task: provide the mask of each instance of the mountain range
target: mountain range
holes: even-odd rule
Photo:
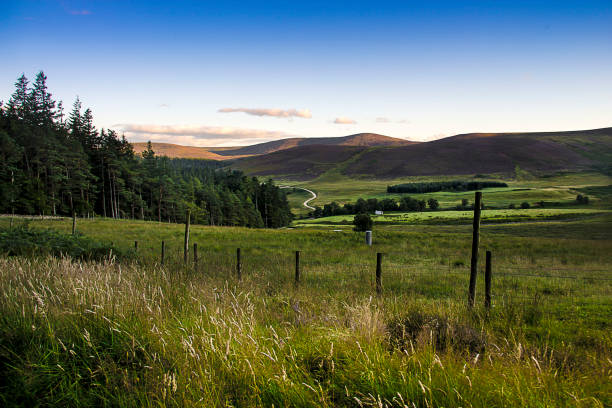
[[[278,151],[302,146],[319,145],[329,146],[333,145],[342,146],[400,146],[413,144],[417,142],[371,133],[361,133],[342,137],[300,138],[289,138],[246,146],[230,147],[205,147],[185,146],[167,143],[152,143],[153,149],[158,155],[180,158],[193,158],[215,160],[226,160],[257,155],[262,155]],[[139,154],[146,149],[147,143],[143,142],[133,143],[135,152]]]
[[[591,130],[556,132],[482,133],[462,134],[428,142],[417,142],[371,133],[363,133],[341,137],[311,138],[290,138],[248,146],[215,148],[182,146],[164,143],[153,143],[153,150],[159,155],[174,157],[195,158],[225,161],[230,167],[240,169],[249,174],[302,180],[313,179],[332,169],[347,176],[359,177],[392,178],[406,176],[492,173],[511,173],[518,167],[530,171],[542,172],[564,170],[597,170],[609,172],[612,168],[612,127]],[[146,143],[134,143],[135,152],[142,152],[146,147]]]

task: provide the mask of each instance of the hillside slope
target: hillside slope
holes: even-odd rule
[[[282,176],[289,179],[306,180],[315,178],[327,171],[332,169],[340,163],[369,148],[358,146],[318,145],[305,145],[258,156],[253,156],[238,160],[230,164],[231,168],[241,169],[250,174],[264,176]]]
[[[246,146],[228,147],[204,147],[186,146],[168,143],[161,143],[153,142],[152,147],[157,155],[175,158],[190,158],[214,160],[227,160],[271,153],[300,146],[322,145],[347,146],[401,146],[419,143],[372,133],[360,133],[352,135],[340,137],[306,138],[289,138]],[[146,149],[147,143],[143,142],[132,143],[136,153],[140,154]]]
[[[235,161],[232,165],[251,174],[270,175],[286,178],[307,179],[316,177],[326,169],[331,169],[343,162],[341,173],[350,176],[369,176],[375,178],[390,178],[421,175],[438,175],[513,172],[517,166],[530,171],[544,171],[592,169],[606,170],[612,161],[612,128],[582,131],[534,133],[480,133],[464,134],[424,143],[416,143],[400,146],[381,146],[356,149],[345,146],[337,146],[332,150],[323,145],[305,146]],[[354,160],[347,160],[359,153],[359,157]]]
[[[168,143],[158,143],[156,142],[152,144],[153,151],[159,156],[165,156],[173,158],[187,158],[213,160],[227,160],[241,157],[243,156],[226,155],[222,156],[217,153],[213,152],[208,148],[204,147],[186,146]],[[134,150],[137,154],[141,154],[147,148],[147,143],[143,142],[132,143]]]
[[[403,146],[418,143],[412,141],[371,133],[361,133],[342,137],[291,138],[236,148],[228,148],[221,150],[210,148],[210,151],[223,156],[256,155],[260,155],[293,148],[301,146],[324,145],[347,146]]]

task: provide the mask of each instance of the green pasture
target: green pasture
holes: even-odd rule
[[[184,225],[130,220],[77,219],[78,234],[130,251],[139,242],[131,262],[112,259],[96,263],[47,258],[0,256],[0,400],[3,406],[304,406],[439,406],[602,407],[611,405],[612,307],[612,213],[594,216],[589,209],[565,209],[585,218],[482,225],[480,245],[481,256],[474,309],[466,307],[471,247],[471,226],[451,224],[461,216],[448,211],[448,222],[439,225],[417,224],[375,225],[373,247],[365,246],[363,234],[346,227],[338,233],[333,226],[272,230],[191,225],[189,262],[183,260]],[[71,219],[14,218],[12,226],[71,232]],[[483,270],[485,249],[493,253],[493,308],[483,308]],[[383,253],[381,297],[376,295],[374,276],[377,252]],[[236,278],[236,250],[241,247],[242,281]],[[295,284],[295,251],[300,251],[300,284]],[[167,248],[165,264],[160,266],[161,240]],[[8,228],[11,218],[0,216],[0,228]],[[198,264],[194,264],[192,243],[198,243]],[[507,210],[494,210],[500,218]]]
[[[312,197],[311,194],[303,190],[297,189],[285,189],[290,207],[292,211],[295,216],[299,217],[307,215],[310,210],[303,205],[304,201]]]
[[[485,189],[484,205],[500,208],[506,208],[511,204],[518,206],[525,201],[532,204],[543,201],[560,205],[573,205],[577,194],[585,192],[579,190],[593,186],[603,187],[612,185],[612,177],[598,173],[585,173],[562,173],[542,176],[516,177],[509,178],[505,175],[488,175],[484,178],[474,179],[474,175],[466,176],[445,176],[428,177],[424,176],[403,178],[388,180],[362,179],[349,178],[338,173],[325,174],[315,180],[307,181],[283,181],[283,184],[306,187],[316,192],[318,197],[309,204],[321,206],[334,200],[339,203],[354,202],[359,198],[400,198],[401,194],[386,194],[386,186],[391,185],[413,182],[464,180],[494,180],[506,182],[509,187]],[[452,208],[459,204],[464,197],[473,202],[474,192],[435,192],[437,193],[410,194],[410,196],[419,199],[437,198],[443,208]],[[591,205],[611,208],[612,203],[609,199],[610,194],[609,191],[603,201],[599,196],[603,193],[594,191],[590,195],[593,200]]]
[[[586,208],[536,208],[530,209],[481,210],[481,222],[512,222],[566,219],[608,214],[612,211]],[[414,212],[391,212],[380,215],[371,215],[372,219],[376,223],[411,224],[420,223],[442,224],[455,223],[470,223],[473,218],[473,210],[467,211],[436,211]],[[324,224],[351,224],[355,215],[340,215],[311,219],[295,220],[294,225]]]

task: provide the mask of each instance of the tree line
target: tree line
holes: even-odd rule
[[[432,210],[439,210],[439,203],[434,197],[427,200],[418,200],[408,196],[404,196],[398,200],[391,198],[387,198],[380,200],[373,198],[366,199],[360,198],[354,203],[347,203],[342,206],[334,201],[321,207],[317,206],[314,210],[309,213],[309,216],[316,218],[336,215],[371,214],[377,211],[404,211],[409,212],[424,211],[428,208]]]
[[[484,188],[497,187],[507,187],[507,183],[499,182],[475,181],[468,181],[454,180],[456,181],[434,182],[429,182],[407,183],[389,186],[387,186],[387,193],[404,193],[413,194],[434,192],[443,191],[469,191],[480,190]]]
[[[149,143],[142,157],[135,154],[131,144],[124,137],[109,129],[94,128],[92,110],[83,108],[81,102],[77,97],[69,114],[65,115],[62,102],[57,103],[47,89],[47,77],[40,71],[31,85],[24,74],[15,82],[15,90],[6,104],[0,101],[0,212],[18,214],[96,216],[178,222],[185,220],[187,210],[191,211],[195,222],[212,225],[226,225],[273,228],[288,225],[292,218],[285,193],[270,180],[262,182],[239,171],[219,169],[217,164],[201,160],[172,159],[157,156]]]

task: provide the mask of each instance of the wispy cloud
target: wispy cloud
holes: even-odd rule
[[[356,124],[357,122],[353,119],[352,119],[345,117],[338,117],[332,122],[335,124]]]
[[[284,118],[297,117],[311,119],[312,115],[309,109],[300,110],[292,109],[284,110],[280,109],[262,108],[222,108],[217,111],[221,113],[225,113],[242,112],[250,115],[259,116],[268,116]]]
[[[125,134],[130,141],[145,141],[149,140],[161,142],[184,144],[198,146],[242,145],[280,139],[294,136],[281,132],[256,129],[250,129],[227,127],[203,126],[183,126],[161,125],[133,124],[118,124],[111,126],[116,130]]]
[[[407,120],[403,119],[395,120],[397,119],[392,119],[385,117],[377,117],[375,121],[378,123],[397,123],[402,124],[411,123]]]
[[[74,15],[79,15],[83,16],[86,15],[90,15],[93,13],[89,10],[82,9],[84,10],[68,10],[69,14]]]

